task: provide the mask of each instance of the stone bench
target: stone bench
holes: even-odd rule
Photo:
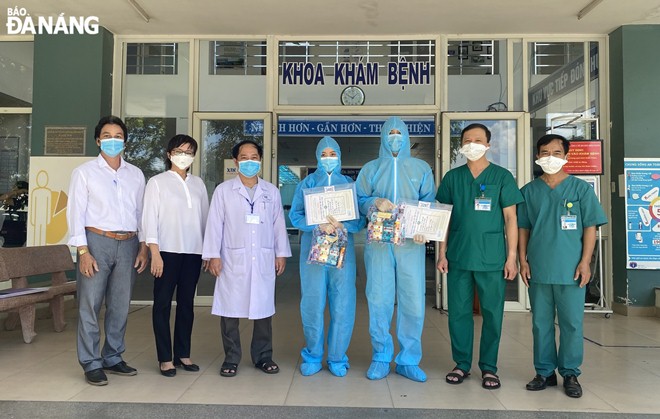
[[[0,299],[0,312],[9,311],[5,324],[5,330],[14,330],[20,321],[24,343],[31,343],[36,334],[34,330],[36,313],[36,303],[49,302],[55,331],[59,332],[63,331],[66,325],[64,318],[64,295],[76,293],[76,281],[67,281],[65,271],[76,269],[67,245],[54,245],[52,246],[43,246],[12,248],[0,248],[0,281],[11,281],[13,289],[28,288],[27,278],[34,275],[52,274],[50,284],[43,285],[45,291],[31,294],[11,296]]]

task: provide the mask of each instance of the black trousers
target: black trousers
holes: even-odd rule
[[[154,278],[154,289],[153,293],[154,301],[152,316],[153,326],[156,343],[157,354],[159,362],[166,362],[190,357],[192,328],[194,319],[193,302],[197,283],[199,279],[202,263],[201,255],[195,254],[181,254],[165,252],[160,252],[163,262],[163,275],[159,278]],[[170,330],[170,316],[172,300],[175,290],[177,303],[174,330],[174,345],[173,348]]]
[[[272,360],[272,316],[266,318],[253,320],[253,332],[250,351],[253,364],[265,361]],[[221,317],[221,333],[225,355],[225,362],[235,364],[239,364],[242,356],[239,328],[239,318]]]

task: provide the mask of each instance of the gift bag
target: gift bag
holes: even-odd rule
[[[343,265],[347,243],[347,232],[342,229],[336,229],[334,234],[325,233],[320,227],[316,227],[313,231],[312,236],[312,241],[310,251],[308,256],[307,263],[312,263],[340,269],[344,266]]]
[[[405,241],[401,224],[399,208],[395,207],[391,212],[386,212],[380,211],[373,205],[369,210],[367,216],[368,223],[367,232],[367,243],[392,243],[398,245],[403,245]]]

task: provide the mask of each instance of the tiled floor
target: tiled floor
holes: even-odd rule
[[[365,378],[371,355],[363,274],[359,277],[357,319],[349,353],[351,368],[345,378],[334,377],[325,369],[313,377],[302,377],[298,369],[303,341],[299,312],[299,288],[296,263],[289,263],[287,275],[279,280],[277,295],[277,313],[274,319],[274,358],[282,368],[278,375],[267,375],[254,368],[246,358],[240,366],[237,378],[223,378],[218,373],[223,357],[219,334],[219,319],[211,315],[208,307],[196,307],[192,359],[202,368],[198,374],[179,370],[176,378],[165,378],[158,373],[149,306],[134,306],[130,314],[126,342],[125,360],[140,371],[136,377],[109,376],[109,386],[95,387],[86,384],[76,358],[75,337],[77,314],[75,307],[67,311],[68,326],[63,333],[54,333],[49,319],[38,320],[36,337],[32,344],[23,344],[19,331],[0,331],[0,400],[74,401],[203,404],[458,409],[531,411],[638,413],[660,413],[660,319],[613,316],[608,320],[601,314],[587,314],[585,321],[585,359],[581,381],[586,391],[581,399],[570,399],[564,395],[561,386],[540,392],[527,392],[524,384],[533,377],[530,314],[506,312],[499,364],[503,387],[495,392],[481,389],[478,371],[461,386],[445,384],[444,375],[452,367],[446,314],[435,310],[429,296],[423,340],[424,356],[421,365],[430,379],[425,383],[415,383],[393,373],[384,380],[370,381]],[[241,325],[244,347],[248,348],[252,325],[246,320]]]

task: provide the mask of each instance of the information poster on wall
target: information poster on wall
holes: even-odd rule
[[[575,175],[602,175],[603,171],[602,140],[572,140],[570,143],[570,148],[568,156],[568,162],[564,165],[564,172]]]
[[[72,171],[80,165],[95,158],[95,156],[75,157],[69,157],[65,159],[38,156],[30,158],[29,197],[27,220],[27,246],[37,246],[59,244],[65,244],[68,240],[68,229],[66,215],[68,200],[67,195]]]
[[[624,162],[626,220],[627,236],[627,269],[660,269],[660,159],[626,158]]]

